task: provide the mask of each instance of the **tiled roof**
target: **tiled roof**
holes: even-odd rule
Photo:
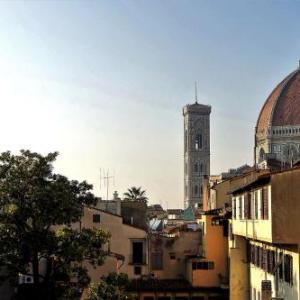
[[[267,99],[262,108],[257,122],[256,134],[263,135],[267,135],[268,126],[300,125],[300,67],[297,70],[293,72],[277,85]]]

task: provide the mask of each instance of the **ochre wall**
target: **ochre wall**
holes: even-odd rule
[[[213,216],[207,215],[203,215],[201,220],[204,224],[205,229],[204,231],[203,244],[205,260],[214,262],[214,270],[192,270],[192,284],[195,286],[216,287],[220,287],[220,278],[227,278],[227,269],[228,247],[228,242],[227,237],[224,236],[223,231],[223,226],[215,225],[211,224]],[[190,263],[192,263],[192,259]],[[191,266],[189,269],[191,270]]]
[[[118,264],[116,258],[108,257],[103,265],[95,269],[91,266],[87,264],[92,281],[97,281],[102,275],[106,275],[110,272],[120,272],[127,273],[130,279],[138,277],[134,273],[134,266],[130,264],[130,257],[132,253],[131,244],[131,239],[140,239],[144,240],[144,249],[146,256],[146,264],[142,266],[142,274],[148,274],[148,257],[147,234],[144,230],[133,227],[122,223],[122,218],[118,216],[94,209],[85,208],[82,220],[82,227],[88,228],[97,227],[108,231],[111,233],[110,246],[111,251],[125,256],[125,263],[119,269],[117,268]],[[100,214],[100,223],[93,223],[93,218],[92,217],[94,213]]]
[[[161,279],[170,279],[181,278],[186,277],[186,255],[197,254],[199,250],[201,241],[201,236],[200,231],[180,231],[178,237],[174,238],[174,242],[168,246],[167,242],[170,238],[161,237],[162,241],[161,245],[155,246],[154,240],[151,244],[151,251],[162,250],[163,254],[163,270],[151,270],[155,277]],[[175,253],[175,259],[170,259],[170,253]]]
[[[246,239],[239,236],[235,236],[234,242],[229,242],[230,271],[230,300],[249,300],[249,265],[247,262],[247,246]]]

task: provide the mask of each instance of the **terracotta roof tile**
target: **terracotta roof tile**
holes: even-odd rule
[[[293,72],[277,85],[265,102],[261,110],[257,123],[256,130],[256,134],[263,135],[267,135],[268,126],[300,125],[300,69]]]

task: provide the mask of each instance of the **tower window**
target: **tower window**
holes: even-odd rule
[[[198,195],[198,185],[195,185],[194,188],[194,194],[197,195]]]
[[[198,134],[196,137],[195,144],[195,149],[197,149],[197,150],[202,148],[203,141],[202,140],[202,134]]]
[[[203,165],[204,164],[200,163],[200,172],[202,175],[203,171]]]
[[[198,163],[195,163],[194,166],[194,172],[198,172]]]

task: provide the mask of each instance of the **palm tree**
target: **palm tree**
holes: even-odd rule
[[[145,190],[141,190],[141,187],[137,187],[133,186],[134,187],[129,188],[125,194],[124,192],[124,200],[135,201],[143,202],[147,203],[148,199],[145,195],[146,193],[146,191]]]

